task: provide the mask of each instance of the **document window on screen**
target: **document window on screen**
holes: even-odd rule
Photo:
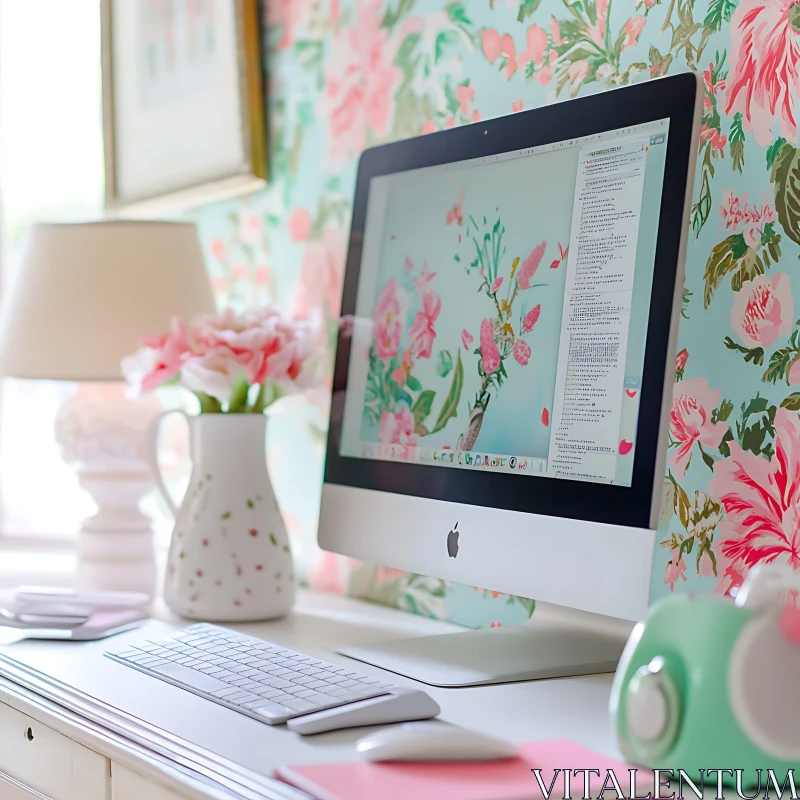
[[[341,440],[342,456],[439,465],[443,467],[547,476],[630,486],[668,133],[668,119],[505,154],[376,177],[371,179]]]

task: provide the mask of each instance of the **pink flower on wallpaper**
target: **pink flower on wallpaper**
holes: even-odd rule
[[[295,40],[295,31],[297,27],[305,23],[309,12],[315,0],[270,0],[266,5],[267,22],[270,28],[282,28],[282,35],[277,49],[286,50],[292,46]]]
[[[307,209],[300,207],[293,210],[290,214],[287,221],[287,225],[290,238],[293,242],[301,242],[307,240],[311,229],[312,223],[311,215]]]
[[[517,102],[512,101],[512,113],[516,113],[523,110],[523,101],[521,97]]]
[[[730,188],[723,191],[723,202],[719,207],[724,228],[732,233],[742,232],[746,243],[750,247],[755,248],[760,244],[763,231],[766,225],[774,222],[776,218],[774,210],[769,201],[769,194],[765,192],[764,199],[761,206],[748,204],[747,192],[743,192],[738,198]]]
[[[415,266],[409,256],[406,256],[404,262],[404,268],[405,272],[412,272]]]
[[[517,276],[518,287],[523,290],[530,288],[533,277],[543,257],[546,246],[546,242],[542,242],[534,248],[528,257],[524,260]]]
[[[530,310],[525,316],[523,320],[523,331],[528,334],[533,328],[538,320],[541,312],[541,304],[538,304]]]
[[[797,139],[797,126],[795,114],[795,98],[800,90],[800,75],[798,71],[800,56],[799,22],[795,0],[742,0],[733,15],[731,22],[731,46],[729,50],[734,62],[728,80],[726,113],[731,116],[738,111],[743,114],[745,132],[753,130],[757,145],[764,147],[774,139],[772,127],[776,122],[781,135],[795,143]]]
[[[684,370],[688,361],[689,354],[687,349],[685,348],[677,353],[676,358],[676,371],[681,372]]]
[[[211,251],[214,256],[219,260],[225,260],[225,246],[221,239],[216,238],[211,241]]]
[[[678,443],[678,447],[670,452],[669,461],[672,470],[678,479],[682,479],[689,464],[695,442],[713,450],[717,449],[729,426],[723,422],[712,423],[711,418],[712,411],[719,405],[720,391],[711,389],[705,377],[694,377],[690,379],[677,382],[674,386],[670,422],[670,436]]]
[[[473,111],[472,102],[475,92],[474,86],[466,85],[459,85],[456,89],[456,95],[460,109],[465,116],[472,117]]]
[[[800,359],[796,359],[790,366],[787,373],[787,380],[789,385],[796,385],[800,384]]]
[[[399,411],[395,413],[384,411],[381,416],[379,426],[379,441],[384,444],[416,445],[417,439],[415,432],[415,423],[413,415],[408,407],[404,407]]]
[[[427,260],[425,260],[419,275],[413,279],[420,301],[424,302],[424,297],[431,289],[431,284],[437,273],[432,272],[429,270]]]
[[[409,331],[410,348],[412,355],[415,359],[424,358],[430,358],[436,335],[434,324],[439,315],[441,308],[441,301],[439,295],[434,291],[426,291],[422,299],[423,309],[416,314]]]
[[[454,223],[460,226],[463,224],[463,204],[466,193],[466,187],[461,187],[452,208],[446,213],[446,225],[450,225]]]
[[[541,414],[541,421],[544,426],[547,427],[549,426],[549,410],[545,407],[544,407]]]
[[[723,150],[727,142],[727,136],[722,134],[717,128],[707,126],[706,124],[701,125],[700,140],[709,140],[713,149],[721,151]]]
[[[488,319],[484,319],[481,324],[480,331],[481,359],[484,372],[488,376],[498,369],[501,361],[499,351],[494,338],[494,330],[492,322]]]
[[[243,211],[239,213],[238,226],[238,238],[241,243],[252,246],[260,244],[262,240],[262,221],[260,215],[253,211]]]
[[[574,97],[577,93],[581,84],[588,74],[589,68],[589,62],[585,59],[581,59],[571,63],[567,71],[568,76],[570,83],[570,95]]]
[[[342,557],[335,553],[319,551],[316,561],[310,572],[309,579],[309,585],[317,591],[345,595],[346,587],[343,575],[347,573],[342,567]]]
[[[495,62],[499,58],[501,53],[500,42],[500,35],[494,28],[489,28],[483,31],[481,39],[482,48],[485,56],[490,64]]]
[[[531,61],[537,66],[541,65],[544,59],[544,55],[547,44],[547,34],[538,25],[534,24],[528,29],[526,36],[526,51],[520,54],[518,61],[520,67],[524,65],[527,61]]]
[[[713,63],[709,63],[708,68],[703,73],[704,88],[709,96],[716,96],[718,92],[720,93],[725,91],[727,84],[725,80],[721,79],[714,82],[712,75],[714,67]]]
[[[401,386],[405,384],[410,373],[414,365],[414,361],[411,353],[409,349],[405,349],[403,355],[400,366],[393,371],[391,376],[393,380]]]
[[[672,551],[670,560],[667,565],[665,572],[664,583],[670,585],[670,589],[674,591],[675,585],[678,580],[686,581],[686,566],[682,556],[679,555],[678,551]]]
[[[722,563],[721,577],[717,590],[728,595],[740,586],[749,569],[761,562],[784,564],[800,571],[800,418],[797,412],[778,407],[775,418],[775,453],[771,460],[742,449],[735,440],[730,442],[730,457],[716,462],[713,477],[709,484],[709,493],[725,508],[726,516],[720,527],[716,552]]]
[[[625,24],[624,29],[626,37],[623,46],[623,50],[636,45],[644,27],[645,23],[645,17],[640,15],[630,18]]]
[[[469,350],[470,347],[474,340],[474,338],[466,329],[462,329],[461,338],[462,344],[465,350]]]
[[[382,360],[387,360],[396,357],[404,329],[407,310],[407,296],[395,278],[391,278],[386,284],[379,298],[375,308],[373,317],[376,354]]]
[[[485,56],[490,63],[494,63],[502,55],[506,55],[506,64],[503,70],[503,75],[509,80],[517,69],[516,52],[514,43],[512,37],[508,34],[500,35],[494,28],[487,28],[483,33],[481,38],[482,48]]]
[[[331,54],[325,65],[326,82],[324,93],[324,104],[329,123],[328,140],[328,160],[331,165],[338,166],[367,147],[370,135],[380,140],[391,132],[394,110],[394,95],[403,80],[402,70],[393,63],[400,45],[407,35],[421,27],[421,20],[413,16],[391,33],[381,25],[383,12],[381,0],[358,0],[356,7],[356,19],[352,27],[341,27],[333,38]]]
[[[530,347],[525,340],[520,338],[515,341],[513,349],[513,355],[516,361],[522,366],[526,366],[528,363],[532,352]]]
[[[781,336],[790,335],[794,321],[794,308],[789,275],[782,273],[775,273],[770,276],[762,274],[743,284],[740,292],[735,292],[731,315],[731,324],[742,342],[751,349],[757,347],[768,348]]]
[[[437,131],[435,123],[431,120],[426,120],[423,125],[421,132],[423,135],[432,133]]]
[[[495,279],[492,284],[490,288],[490,293],[495,294],[501,287],[503,282],[503,278],[502,276]]]
[[[302,261],[298,290],[295,295],[292,308],[294,316],[304,319],[309,318],[315,310],[322,308],[326,309],[330,319],[335,319],[339,314],[346,248],[345,236],[341,228],[330,226],[325,229],[321,239],[308,242]]]
[[[609,4],[610,0],[596,0],[595,6],[596,10],[596,22],[589,26],[589,33],[592,40],[597,45],[602,47],[604,44],[604,38]]]

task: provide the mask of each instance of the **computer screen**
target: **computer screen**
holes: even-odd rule
[[[372,177],[370,182],[340,443],[341,456],[434,465],[444,468],[509,473],[631,486],[641,385],[670,119],[662,119],[512,152]]]

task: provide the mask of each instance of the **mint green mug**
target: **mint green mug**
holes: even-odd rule
[[[800,573],[778,566],[763,566],[752,569],[734,603],[718,596],[675,596],[656,603],[631,635],[615,675],[611,700],[611,715],[622,752],[628,761],[652,769],[683,770],[690,779],[716,783],[721,769],[725,784],[736,783],[736,770],[742,770],[739,786],[768,786],[770,768],[781,784],[790,770],[795,770],[795,781],[800,788]]]

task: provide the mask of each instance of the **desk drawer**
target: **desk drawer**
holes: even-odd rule
[[[8,706],[0,704],[0,772],[52,800],[110,800],[110,769],[108,760],[102,756]]]
[[[180,795],[157,784],[137,774],[113,761],[111,766],[112,774],[112,800],[172,800],[186,800],[187,795]],[[198,795],[191,795],[192,798]]]

